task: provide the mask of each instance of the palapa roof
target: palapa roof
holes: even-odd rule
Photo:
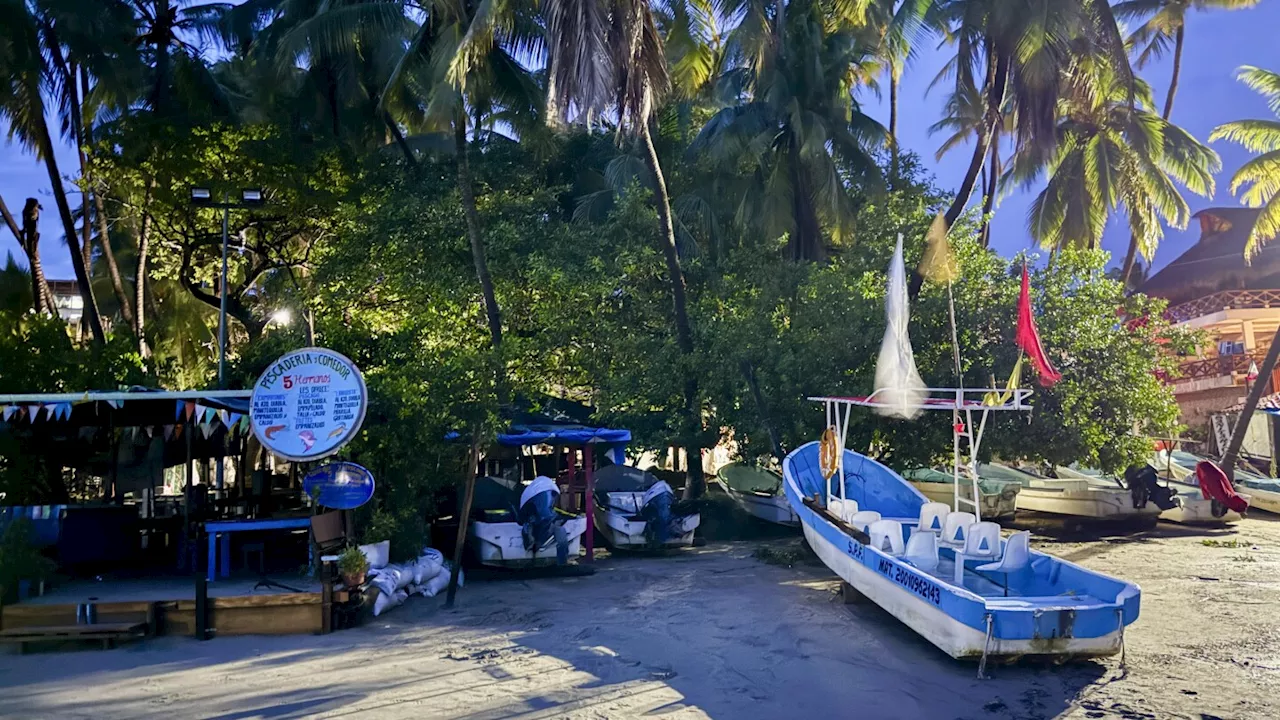
[[[1280,288],[1280,243],[1263,246],[1248,265],[1244,259],[1244,249],[1250,231],[1259,209],[1238,208],[1208,208],[1192,216],[1200,221],[1201,235],[1197,243],[1146,281],[1142,287],[1142,293],[1167,299],[1172,306],[1224,291]]]

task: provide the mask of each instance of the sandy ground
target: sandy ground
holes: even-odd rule
[[[359,629],[323,636],[223,638],[204,643],[167,637],[120,649],[0,656],[0,715],[28,718],[294,718],[311,716],[377,718],[991,718],[1280,718],[1280,519],[1248,519],[1229,530],[1190,531],[1171,526],[1078,542],[1050,524],[1037,524],[1040,549],[1137,581],[1143,588],[1142,618],[1129,629],[1127,670],[1115,659],[1064,666],[995,667],[993,680],[977,681],[975,664],[954,662],[873,605],[844,605],[837,594],[838,581],[821,565],[778,566],[755,559],[756,548],[795,549],[799,542],[791,539],[716,544],[667,557],[606,558],[595,577],[472,582],[461,593],[456,611],[442,611],[440,599],[418,598]]]

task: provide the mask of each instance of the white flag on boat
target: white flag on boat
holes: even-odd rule
[[[882,342],[876,366],[875,381],[877,405],[876,412],[885,416],[912,419],[921,412],[920,406],[926,397],[926,387],[917,369],[908,333],[909,313],[907,286],[901,234],[899,234],[893,257],[889,266],[886,302],[887,327]]]

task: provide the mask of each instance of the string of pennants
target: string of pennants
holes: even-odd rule
[[[159,431],[166,440],[181,436],[185,425],[191,423],[207,440],[220,424],[231,434],[248,434],[250,430],[250,419],[246,414],[204,406],[193,401],[175,400],[175,423],[155,426],[133,426],[120,428],[124,437],[132,441],[142,434],[149,438]],[[61,403],[0,405],[0,420],[17,422],[26,421],[34,424],[43,420],[47,422],[70,420],[73,405],[83,404],[79,402],[59,402]],[[115,409],[123,408],[124,400],[103,400],[106,404]]]

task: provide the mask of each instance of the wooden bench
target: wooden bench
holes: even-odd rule
[[[100,641],[104,649],[111,649],[117,640],[144,637],[148,634],[148,624],[144,622],[126,623],[100,623],[89,625],[43,626],[22,627],[0,630],[0,642],[17,643],[21,652],[25,652],[27,644],[33,642],[76,641]]]

